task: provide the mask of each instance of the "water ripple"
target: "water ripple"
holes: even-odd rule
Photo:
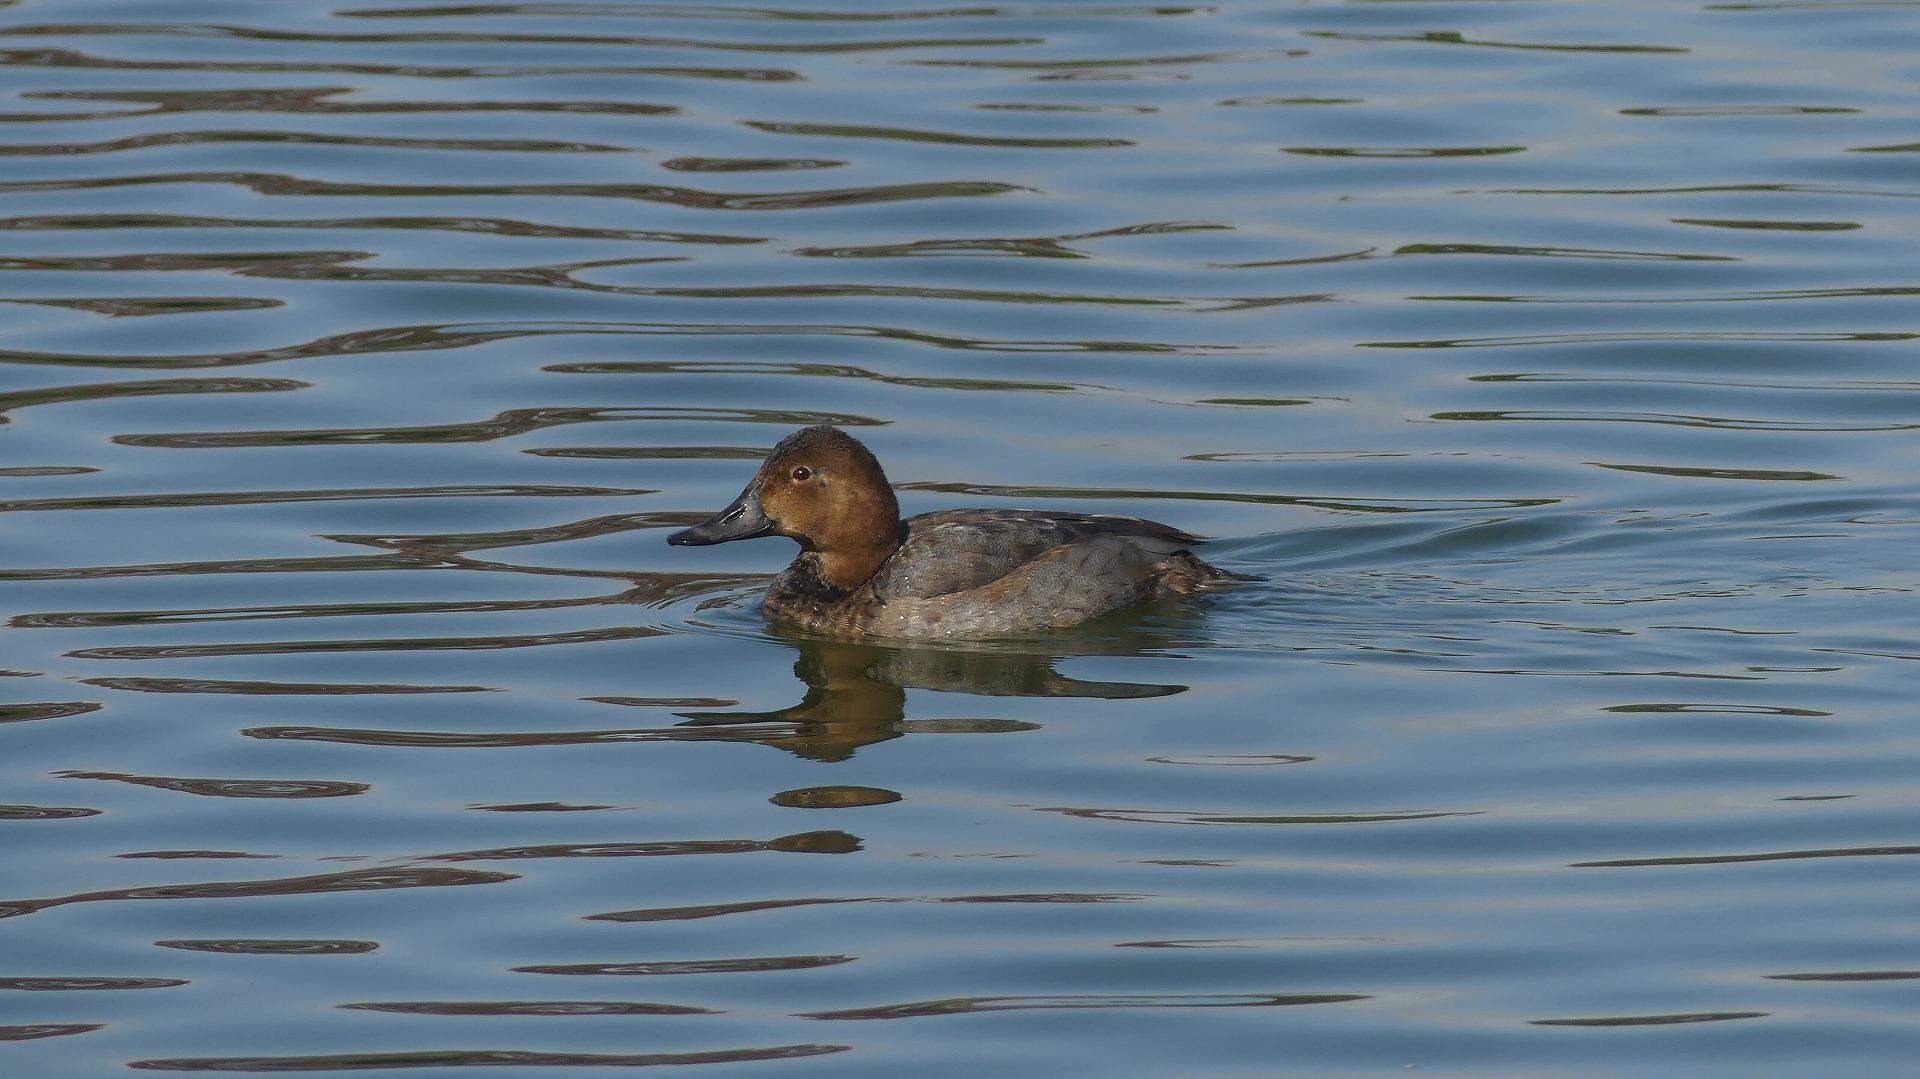
[[[0,182],[0,192],[37,193],[117,189],[180,184],[210,184],[240,187],[258,194],[284,196],[445,198],[450,197],[515,196],[605,198],[669,204],[693,209],[759,211],[832,208],[916,200],[989,196],[1031,190],[1021,185],[987,181],[950,181],[782,192],[717,192],[666,184],[603,183],[585,184],[378,184],[320,180],[275,173],[227,171],[223,172],[191,172]]]
[[[754,8],[733,6],[595,2],[591,0],[532,0],[528,2],[494,2],[436,6],[345,9],[332,13],[343,18],[443,18],[476,15],[662,18],[751,22],[761,21],[816,23],[917,21],[962,18],[1142,18],[1186,16],[1214,12],[1215,8],[1202,6],[1101,4],[1084,6],[1065,5],[1037,7],[999,6],[882,11],[835,10],[804,8]]]
[[[235,898],[316,894],[428,887],[450,887],[504,882],[519,879],[512,873],[417,867],[376,869],[351,870],[307,876],[259,880],[187,883],[93,891],[45,899],[0,901],[0,918],[14,917],[65,905],[125,900]]]
[[[115,646],[80,649],[66,653],[68,657],[84,659],[138,660],[401,651],[514,649],[642,639],[662,635],[667,631],[650,627],[630,626],[558,633],[430,638],[329,640],[195,645]]]
[[[1205,1008],[1274,1007],[1349,1002],[1370,999],[1368,995],[1339,993],[1285,993],[1281,994],[1153,995],[978,997],[915,1002],[858,1009],[803,1013],[804,1018],[825,1020],[901,1019],[1000,1011],[1159,1008]]]
[[[11,144],[0,146],[0,156],[68,156],[109,153],[160,147],[240,143],[354,146],[385,149],[541,153],[622,152],[625,148],[612,145],[524,139],[434,139],[322,134],[313,132],[242,130],[203,130],[156,133],[88,143]]]
[[[622,1015],[697,1015],[718,1014],[714,1009],[662,1003],[614,1001],[397,1001],[336,1004],[341,1009],[412,1015],[465,1016],[557,1016]]]
[[[706,1067],[777,1061],[811,1072],[1236,1076],[1271,1073],[1276,1044],[1299,1073],[1591,1073],[1894,1074],[1910,1069],[1908,900],[1920,738],[1912,710],[1916,291],[1910,0],[1778,0],[1700,5],[1319,3],[732,6],[720,0],[361,0],[360,7],[111,0],[11,5],[0,38],[12,101],[0,104],[0,392],[5,800],[10,1074]],[[662,537],[728,503],[781,435],[815,422],[859,429],[912,513],[975,504],[1149,516],[1211,539],[1203,557],[1256,580],[1031,639],[950,646],[798,638],[763,620],[757,602],[789,541],[672,548]]]
[[[214,797],[296,799],[345,797],[364,793],[371,789],[370,784],[327,780],[259,780],[157,777],[107,772],[66,771],[53,774],[64,778],[108,780],[163,790]]]
[[[1690,48],[1675,46],[1623,44],[1549,43],[1524,43],[1469,38],[1456,31],[1432,31],[1410,34],[1373,34],[1327,31],[1305,31],[1304,36],[1335,40],[1374,43],[1409,43],[1454,45],[1547,52],[1642,54],[1684,54],[1692,52]]]
[[[605,45],[627,47],[681,48],[730,51],[831,53],[948,46],[996,46],[1034,43],[1031,38],[861,40],[841,42],[773,43],[763,42],[723,42],[700,39],[604,35],[470,33],[449,31],[365,33],[319,33],[231,24],[93,24],[14,25],[0,30],[0,36],[121,36],[210,38],[283,43],[478,44]],[[201,69],[224,70],[217,62]]]
[[[588,65],[475,67],[278,61],[171,61],[137,60],[98,56],[70,49],[51,48],[35,50],[0,50],[0,62],[14,67],[94,70],[265,73],[310,73],[445,79],[527,78],[567,75],[600,75],[734,79],[761,82],[798,80],[799,74],[785,69],[654,66],[592,66]],[[760,51],[751,46],[728,46],[710,43],[656,41],[645,43],[655,47],[726,49],[733,51]],[[895,47],[882,43],[854,44],[841,51]],[[900,47],[916,47],[939,42],[905,43]],[[956,42],[952,44],[998,44],[993,42]]]
[[[155,946],[179,950],[228,955],[358,955],[377,951],[379,945],[374,941],[319,939],[174,939],[153,941]]]
[[[797,1044],[780,1046],[689,1052],[632,1054],[573,1053],[497,1050],[449,1050],[291,1056],[184,1058],[161,1058],[129,1061],[125,1066],[140,1070],[186,1072],[291,1072],[384,1070],[398,1068],[494,1067],[507,1066],[544,1067],[616,1067],[683,1066],[795,1059],[844,1052],[853,1047],[841,1045]]]
[[[424,215],[295,219],[284,218],[256,219],[168,214],[119,213],[27,216],[0,219],[0,231],[115,231],[131,229],[177,229],[362,231],[366,230],[442,231],[520,237],[615,240],[699,244],[753,244],[766,242],[766,238],[717,234],[554,225],[509,218],[457,217]],[[102,269],[125,269],[131,267],[117,263]]]

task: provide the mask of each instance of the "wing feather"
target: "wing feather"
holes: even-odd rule
[[[886,594],[927,598],[971,590],[997,581],[1051,550],[1095,536],[1110,537],[1130,543],[1157,560],[1185,549],[1202,538],[1156,522],[1118,515],[1060,513],[1026,510],[971,509],[934,512],[907,520],[907,540],[882,570],[876,584]]]

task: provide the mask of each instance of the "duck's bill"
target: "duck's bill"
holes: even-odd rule
[[[774,524],[762,510],[755,487],[749,486],[733,503],[708,520],[669,536],[668,541],[670,545],[693,546],[709,545],[773,534]]]

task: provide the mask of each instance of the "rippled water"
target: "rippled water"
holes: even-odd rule
[[[682,1064],[715,1074],[817,1076],[1907,1075],[1913,1070],[1920,725],[1914,711],[1920,257],[1920,6],[1906,0],[1218,3],[710,7],[601,0],[363,8],[224,0],[31,0],[0,5],[0,267],[4,649],[0,1030],[9,1073],[496,1071]],[[1207,557],[1263,582],[1035,641],[935,650],[799,641],[766,630],[753,603],[790,544],[668,549],[663,535],[725,504],[781,434],[821,420],[853,427],[886,462],[907,509],[1021,505],[1137,513],[1218,537]]]

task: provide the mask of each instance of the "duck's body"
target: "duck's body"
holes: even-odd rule
[[[769,588],[763,605],[769,619],[810,632],[836,637],[969,638],[1012,636],[1065,627],[1148,599],[1177,595],[1238,579],[1187,552],[1200,538],[1167,526],[1133,517],[1017,510],[975,509],[940,511],[901,521],[891,489],[874,457],[859,442],[832,427],[805,428],[780,442],[738,500],[713,518],[668,538],[675,545],[701,545],[770,534],[787,535],[800,543],[803,551]]]

